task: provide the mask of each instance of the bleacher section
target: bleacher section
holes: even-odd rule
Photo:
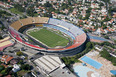
[[[21,21],[17,21],[13,23],[12,22],[11,27],[12,27],[18,31],[22,26],[20,22]]]
[[[34,23],[33,22],[33,20],[30,16],[30,18],[22,19],[20,21],[23,25],[24,26],[30,24]]]
[[[70,33],[71,32],[76,36],[84,33],[84,32],[74,25],[72,24],[61,20],[50,18],[48,22],[48,24],[52,24],[58,26],[56,25],[60,25],[68,29],[69,29]]]
[[[31,18],[22,19],[15,22],[10,25],[12,27],[16,30],[18,31],[21,27],[27,25],[35,23],[35,24],[38,23],[47,23],[49,19],[50,18],[44,17],[29,17]]]
[[[47,23],[49,19],[50,18],[44,17],[34,17],[32,18],[36,21],[33,23]]]
[[[59,25],[56,26],[66,29],[64,30],[69,30],[69,29],[63,26]]]
[[[53,25],[49,24],[44,24],[44,27],[48,27],[56,29],[70,36],[71,36],[71,37],[74,41],[75,37],[76,36],[72,35],[72,33],[71,33],[65,29],[64,28]]]

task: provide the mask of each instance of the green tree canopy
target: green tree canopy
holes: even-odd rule
[[[23,55],[24,54],[20,51],[19,51],[15,54],[19,56]]]
[[[0,65],[0,71],[4,70],[5,67],[2,65]]]
[[[31,66],[29,64],[25,64],[21,66],[21,69],[26,70],[30,70],[31,68]]]
[[[53,7],[51,6],[53,5],[48,2],[47,1],[44,5],[44,7]]]

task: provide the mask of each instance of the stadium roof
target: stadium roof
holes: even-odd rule
[[[62,63],[59,58],[59,57],[54,56],[50,56],[46,55],[47,56],[44,56],[35,60],[34,62],[42,69],[43,69],[47,72],[45,73],[49,73],[53,71],[59,67],[61,67],[59,66],[63,64]]]

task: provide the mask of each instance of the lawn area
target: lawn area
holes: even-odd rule
[[[69,41],[69,40],[57,34],[46,29],[39,29],[41,30],[33,31],[29,31],[28,34],[37,39],[43,43],[50,47],[62,46],[66,46]]]
[[[12,8],[9,10],[13,13],[17,14],[21,14],[23,13],[14,8]]]

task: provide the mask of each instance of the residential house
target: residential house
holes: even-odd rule
[[[1,59],[1,62],[5,62],[3,63],[7,64],[14,58],[12,56],[4,55],[3,55]]]
[[[15,72],[16,72],[20,70],[20,65],[14,64],[13,67],[12,71]]]

